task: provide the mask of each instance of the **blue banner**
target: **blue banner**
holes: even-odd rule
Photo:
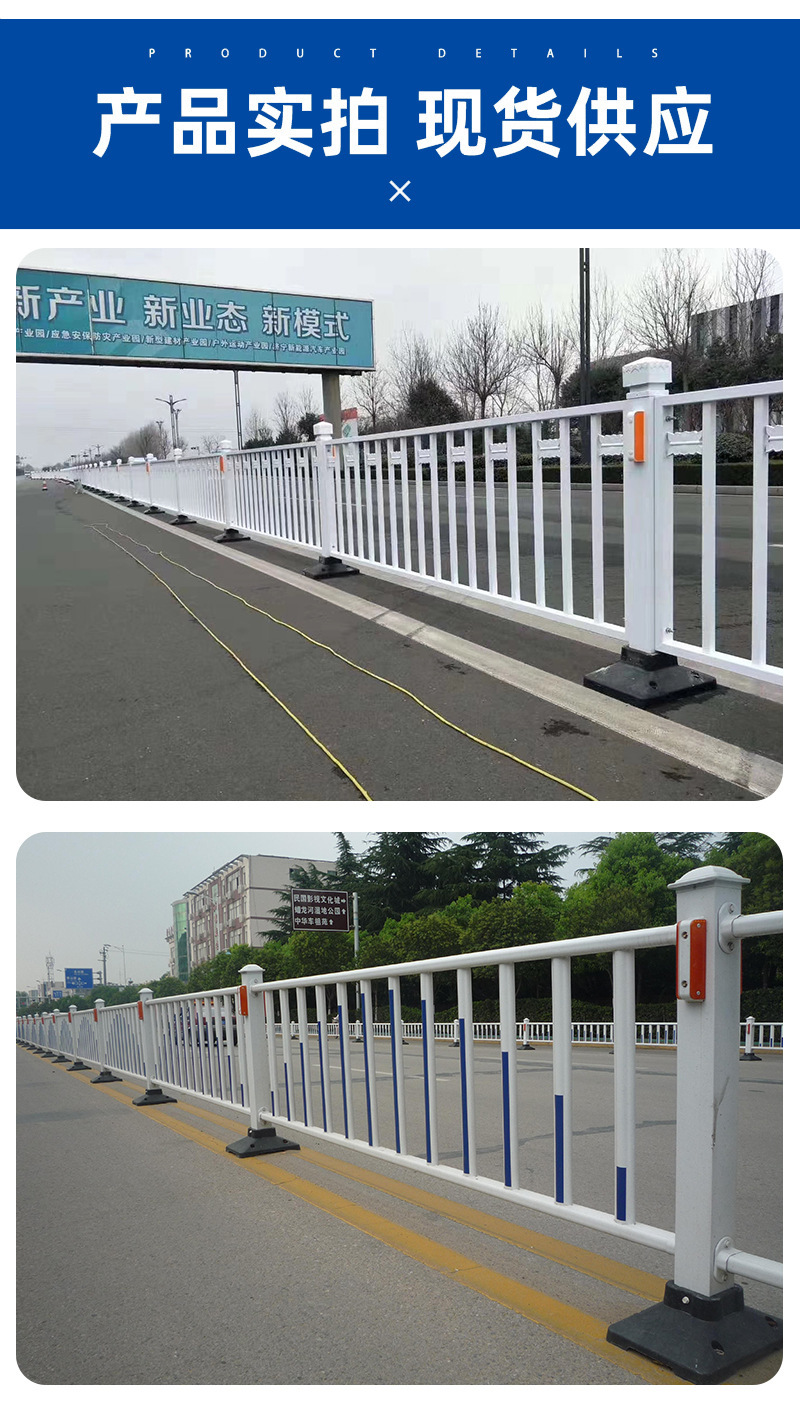
[[[789,229],[798,224],[792,101],[798,20],[644,20],[117,20],[8,20],[3,23],[6,107],[14,119],[14,139],[3,144],[6,227],[233,228],[727,228],[746,224]]]

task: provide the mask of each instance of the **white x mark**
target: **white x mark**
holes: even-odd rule
[[[395,190],[395,194],[390,197],[390,203],[396,199],[398,195],[402,195],[405,200],[410,203],[410,197],[405,194],[406,189],[410,184],[410,180],[407,180],[402,187],[392,180],[390,180],[390,184],[392,184]]]

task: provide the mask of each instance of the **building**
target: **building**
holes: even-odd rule
[[[172,904],[174,921],[167,931],[170,973],[185,981],[191,969],[235,945],[262,946],[276,931],[273,914],[281,899],[282,892],[292,884],[292,869],[310,867],[312,863],[322,872],[333,871],[336,865],[334,861],[264,855],[240,855],[202,880]]]
[[[739,304],[734,304],[697,313],[691,318],[691,340],[693,349],[701,355],[716,339],[728,343],[736,342],[746,347],[751,347],[769,335],[783,333],[783,293],[763,297]]]

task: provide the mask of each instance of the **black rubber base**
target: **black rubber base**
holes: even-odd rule
[[[84,1070],[90,1070],[90,1066],[79,1060],[73,1062],[67,1070],[69,1071]]]
[[[658,652],[649,655],[624,645],[619,661],[584,676],[584,686],[641,708],[648,708],[661,702],[694,695],[716,688],[717,682],[715,678],[679,664],[675,656]]]
[[[671,1281],[666,1284],[663,1301],[609,1327],[606,1338],[610,1343],[638,1353],[665,1366],[681,1378],[700,1384],[717,1384],[749,1364],[782,1347],[782,1320],[744,1306],[743,1290],[738,1284],[710,1298],[679,1287]]]
[[[194,520],[181,513],[171,520],[170,525],[179,525],[194,524]]]
[[[214,537],[214,541],[218,543],[239,542],[246,541],[251,539],[234,528],[226,528],[224,532],[218,536]]]
[[[745,1053],[740,1055],[740,1061],[762,1061],[761,1057],[752,1052],[750,1053]]]
[[[94,1084],[121,1081],[123,1080],[106,1070],[101,1072],[90,1081]]]
[[[58,1054],[54,1059],[54,1063],[64,1063],[69,1062],[69,1058],[63,1054]]]
[[[153,515],[162,514],[162,510],[154,506],[149,506],[145,511],[145,515]]]
[[[304,575],[313,579],[322,579],[353,575],[357,575],[361,572],[356,568],[343,562],[338,558],[331,556],[320,558],[316,565],[303,571]]]
[[[138,1106],[144,1106],[159,1105],[169,1103],[176,1103],[176,1099],[167,1095],[159,1088],[147,1089],[143,1095],[132,1100],[132,1104]]]
[[[226,1151],[240,1158],[276,1153],[287,1150],[299,1150],[299,1145],[277,1135],[274,1127],[256,1129],[248,1128],[247,1135],[233,1142],[226,1146]]]

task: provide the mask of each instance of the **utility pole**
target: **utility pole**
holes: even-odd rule
[[[109,944],[104,944],[99,953],[101,957],[103,968],[102,972],[103,978],[103,986],[107,985],[107,953],[110,948]]]
[[[170,410],[171,422],[171,433],[173,450],[178,447],[179,442],[178,429],[178,415],[180,411],[176,410],[176,406],[185,402],[185,397],[177,400],[170,394],[167,400],[156,396],[158,402],[167,404]]]
[[[582,247],[579,251],[579,350],[580,402],[584,405],[590,404],[591,388],[590,375],[591,359],[590,262],[590,250]],[[589,439],[589,423],[587,417],[583,415],[581,428],[582,450],[583,461],[588,464],[590,456]]]

